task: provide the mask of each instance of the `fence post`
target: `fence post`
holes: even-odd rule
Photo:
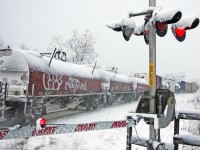
[[[131,144],[132,132],[132,127],[133,123],[132,120],[133,122],[132,117],[128,116],[127,117],[127,135],[126,146],[126,150],[131,150],[132,146],[131,148]]]
[[[174,135],[179,134],[179,122],[180,122],[179,118],[176,118],[175,116],[174,125]],[[178,150],[179,148],[179,147],[178,143],[175,143],[173,139],[174,149],[174,150]]]

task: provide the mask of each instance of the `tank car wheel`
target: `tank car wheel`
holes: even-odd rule
[[[93,102],[92,100],[92,106],[93,110],[97,109],[98,107],[98,102],[94,100]]]
[[[112,96],[107,96],[107,102],[106,102],[108,106],[112,105],[113,103],[113,101]]]
[[[47,114],[46,107],[47,106],[42,106],[42,115],[46,115]]]
[[[125,98],[125,102],[131,102],[132,100],[132,96],[131,95],[127,95]]]
[[[17,105],[14,113],[14,120],[15,124],[19,124],[22,125],[25,121],[26,119],[24,113],[24,106],[19,105],[18,107]]]
[[[91,100],[86,100],[86,110],[89,111],[91,109],[92,105]]]

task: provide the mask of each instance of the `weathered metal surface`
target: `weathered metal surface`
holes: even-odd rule
[[[200,146],[200,136],[196,136],[186,135],[175,135],[173,138],[174,143],[177,144],[175,143],[180,144],[188,145],[195,146]]]
[[[178,116],[179,119],[183,119],[192,120],[200,120],[200,113],[198,113],[192,112],[194,113],[190,112],[187,113],[183,112],[179,112],[177,116]]]

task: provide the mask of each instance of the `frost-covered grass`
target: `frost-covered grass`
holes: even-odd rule
[[[94,131],[74,133],[58,135],[44,136],[37,137],[33,137],[26,139],[8,140],[4,140],[0,141],[0,149],[13,149],[36,150],[61,150],[65,149],[70,150],[119,150],[126,149],[126,128],[120,128],[118,129],[113,129]],[[125,119],[126,113],[130,110],[135,108],[136,101],[131,103],[121,104],[106,108],[100,108],[95,111],[91,111],[86,113],[78,114],[68,117],[61,118],[50,121],[49,123],[79,123],[99,121],[107,120],[118,120]],[[175,94],[176,100],[176,109],[187,110],[198,110],[200,104],[199,102],[200,92],[189,94]],[[180,133],[194,135],[199,135],[199,123],[191,123],[186,120],[182,121],[181,119],[181,129]],[[174,123],[172,121],[169,126],[165,129],[161,129],[161,138],[163,142],[172,143],[173,137],[173,128]],[[145,123],[141,121],[136,127],[139,137],[149,138],[149,127]],[[139,146],[132,145],[132,149],[134,150],[138,149],[139,150],[147,149]],[[181,149],[196,149],[190,147],[180,146]],[[133,135],[136,135],[135,129],[133,127]]]

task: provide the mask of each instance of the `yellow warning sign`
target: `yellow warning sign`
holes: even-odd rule
[[[155,64],[151,63],[149,65],[149,85],[152,89],[154,86],[154,65]]]

